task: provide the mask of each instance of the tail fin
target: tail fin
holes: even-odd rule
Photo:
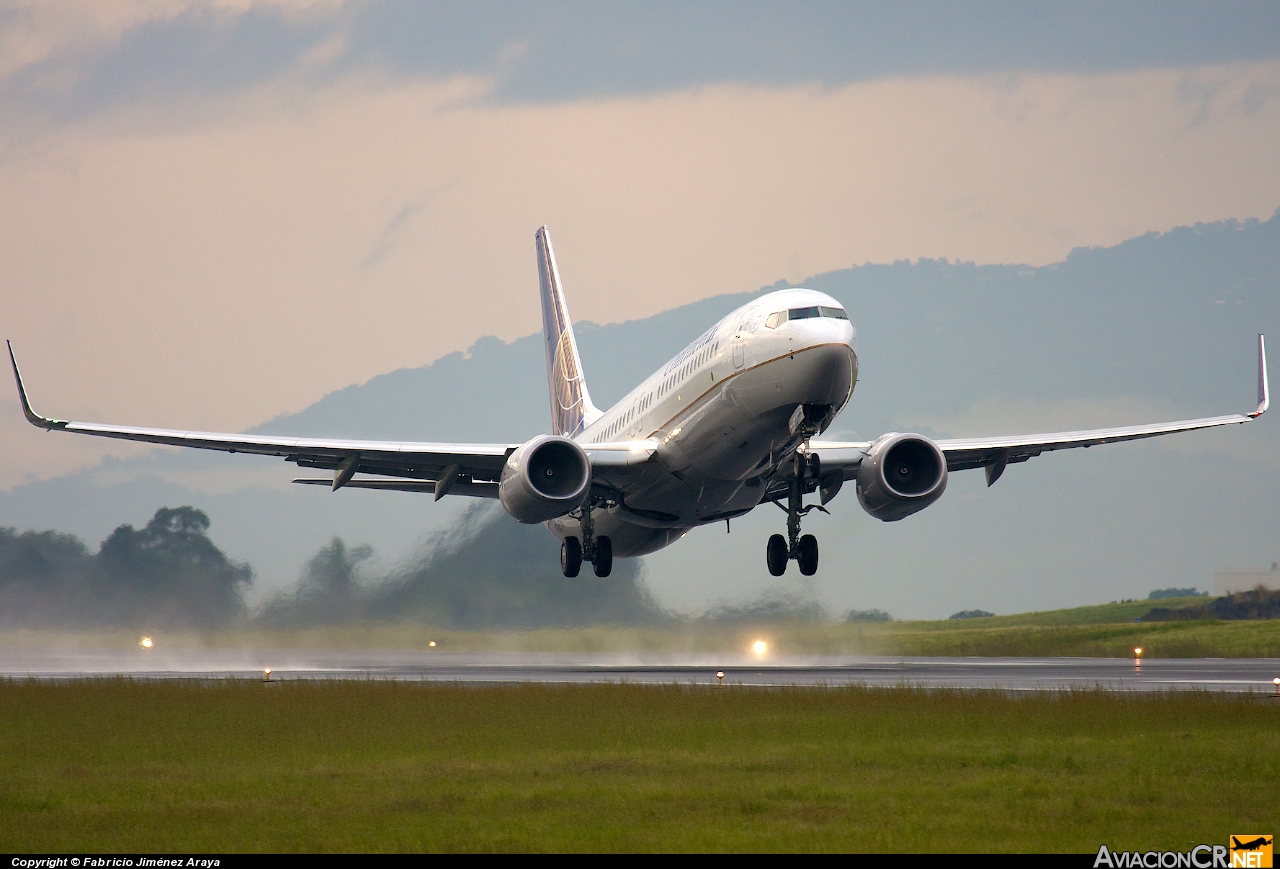
[[[591,401],[583,373],[577,346],[547,228],[543,225],[536,234],[544,339],[546,350],[553,433],[573,437],[602,414]]]

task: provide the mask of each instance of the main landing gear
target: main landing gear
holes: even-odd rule
[[[583,560],[591,561],[596,577],[606,577],[610,575],[612,566],[612,546],[609,536],[594,537],[590,505],[584,505],[581,509],[580,523],[583,537],[581,541],[575,537],[566,537],[562,543],[561,558],[561,566],[564,577],[578,577]]]
[[[806,456],[797,453],[794,460],[794,473],[789,487],[787,508],[787,537],[777,533],[769,538],[766,555],[768,569],[772,576],[781,576],[785,573],[789,560],[794,559],[798,561],[801,573],[806,576],[815,575],[818,565],[818,542],[812,534],[800,535],[801,518],[814,508],[826,512],[821,505],[802,505],[806,478],[817,480],[820,473],[819,459],[817,455]]]

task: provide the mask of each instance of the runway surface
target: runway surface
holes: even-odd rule
[[[140,650],[135,653],[6,649],[0,649],[0,677],[56,680],[123,675],[140,679],[262,679],[268,667],[273,681],[312,679],[381,679],[469,684],[526,683],[560,684],[612,682],[703,685],[718,684],[717,673],[723,673],[723,684],[768,687],[793,686],[830,687],[854,685],[943,687],[1027,691],[1098,687],[1111,690],[1146,691],[1174,689],[1273,693],[1273,679],[1280,676],[1280,659],[1146,659],[1058,658],[974,658],[822,657],[771,660],[709,655],[537,654],[490,653],[466,654],[429,651],[181,650]]]

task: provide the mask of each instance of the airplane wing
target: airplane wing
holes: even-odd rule
[[[948,471],[985,467],[989,487],[999,478],[1008,464],[1023,462],[1044,452],[1135,440],[1209,428],[1246,423],[1262,415],[1269,408],[1269,387],[1266,364],[1264,335],[1258,335],[1258,405],[1253,412],[1143,425],[1039,434],[937,440],[936,444],[946,456]],[[868,442],[831,442],[811,441],[809,450],[818,455],[823,473],[839,468],[844,470],[844,479],[852,479],[872,443]]]
[[[433,492],[437,500],[447,494],[497,498],[499,476],[507,457],[521,444],[449,443],[311,438],[205,432],[108,425],[46,418],[32,411],[11,345],[9,353],[24,415],[31,424],[44,429],[156,444],[227,452],[282,457],[300,467],[334,471],[333,478],[294,480],[299,483],[330,485],[333,490],[349,487]],[[648,460],[654,449],[645,444],[595,444],[586,449],[594,469],[606,470]],[[400,481],[353,480],[356,472],[404,479]]]

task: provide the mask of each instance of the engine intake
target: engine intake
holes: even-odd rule
[[[572,439],[544,434],[529,441],[514,451],[504,464],[499,483],[499,498],[504,508],[512,517],[525,524],[537,524],[566,514],[579,507],[586,501],[591,486],[591,466],[585,451]]]
[[[856,487],[859,500],[865,510],[874,517],[883,521],[897,521],[921,510],[938,500],[945,490],[948,476],[945,456],[933,441],[921,435],[892,433],[884,436],[874,443],[859,468]]]

